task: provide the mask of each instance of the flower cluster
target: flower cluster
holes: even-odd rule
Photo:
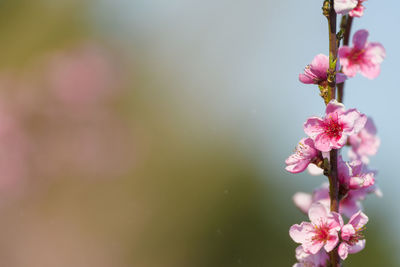
[[[329,177],[331,184],[332,169],[336,170],[334,176],[337,182],[336,199],[337,207],[331,209],[331,204],[334,199],[328,183],[324,183],[311,193],[298,192],[292,197],[296,206],[309,217],[310,222],[304,222],[291,226],[289,233],[291,238],[300,245],[296,250],[296,258],[298,262],[294,266],[311,266],[318,267],[329,266],[329,253],[336,253],[343,260],[347,258],[349,254],[357,253],[365,247],[364,231],[368,218],[363,212],[362,201],[370,194],[382,195],[376,183],[376,176],[377,172],[368,168],[369,158],[377,153],[380,143],[373,120],[356,109],[346,109],[344,105],[333,97],[326,103],[325,115],[312,117],[306,120],[303,127],[306,137],[300,140],[294,153],[286,159],[286,171],[293,173],[300,173],[307,169],[311,174],[316,175],[324,174]],[[299,76],[300,83],[309,84],[316,84],[322,90],[332,88],[332,79],[335,79],[334,84],[342,84],[349,78],[355,77],[358,72],[368,79],[375,79],[380,74],[380,65],[385,57],[385,50],[381,44],[367,41],[369,34],[367,30],[358,30],[352,37],[353,46],[344,45],[338,48],[338,59],[333,61],[326,55],[318,54]],[[350,24],[341,30],[351,30],[351,25],[351,17],[362,17],[365,8],[362,3],[367,0],[335,0],[333,7],[336,13],[342,15],[342,21]],[[347,160],[343,159],[340,152],[343,147],[348,147]],[[335,154],[336,160],[332,160],[331,156]],[[343,217],[349,219],[346,225]]]

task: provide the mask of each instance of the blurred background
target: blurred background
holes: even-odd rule
[[[283,1],[261,0],[234,1],[140,0],[2,0],[0,4],[0,247],[0,265],[10,267],[129,267],[177,267],[290,266],[295,263],[294,250],[296,245],[289,237],[288,230],[291,225],[308,219],[292,205],[291,196],[298,191],[310,192],[326,180],[323,176],[313,177],[307,174],[292,175],[284,171],[284,162],[304,134],[302,125],[308,116],[323,114],[324,106],[316,87],[299,84],[298,75],[317,53],[327,53],[327,24],[321,13],[321,1]],[[348,258],[346,266],[400,266],[400,257],[396,251],[400,243],[399,181],[397,173],[400,125],[396,113],[400,92],[397,85],[400,39],[397,34],[399,1],[366,1],[365,17],[356,20],[353,30],[364,28],[370,30],[370,40],[382,42],[388,51],[380,77],[372,81],[359,76],[347,82],[344,103],[374,117],[382,143],[379,153],[370,164],[379,171],[378,180],[385,197],[370,196],[364,204],[369,218],[366,249]]]

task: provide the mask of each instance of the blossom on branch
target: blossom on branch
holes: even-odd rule
[[[285,163],[287,165],[285,169],[289,172],[294,173],[298,173],[304,171],[310,163],[316,159],[317,159],[318,155],[318,151],[319,150],[315,149],[313,140],[309,138],[305,138],[301,139],[296,148],[295,153],[290,156],[286,159]]]
[[[311,207],[308,213],[309,218],[311,222],[302,222],[300,225],[296,224],[291,227],[289,233],[291,238],[296,242],[301,244],[305,252],[311,254],[317,254],[323,246],[326,252],[330,252],[335,248],[339,241],[338,233],[343,225],[343,221],[339,213],[333,212],[329,212],[323,204],[319,203],[314,203]]]
[[[299,74],[299,79],[301,83],[308,84],[317,84],[323,86],[327,86],[327,72],[329,68],[329,57],[323,54],[319,54],[312,60],[311,64],[307,65],[304,70],[305,73]],[[337,72],[336,77],[336,83],[340,83],[344,82],[347,78],[343,73]],[[337,70],[339,70],[339,64],[337,64]]]
[[[314,140],[314,144],[315,148],[323,152],[328,152],[332,149],[339,149],[345,145],[348,137],[359,132],[365,125],[367,117],[355,109],[350,109],[346,111],[344,105],[332,99],[326,107],[326,114],[324,118],[314,117],[309,118],[304,125],[304,131],[310,138]]]
[[[367,40],[369,34],[367,30],[358,30],[353,36],[353,47],[345,46],[339,48],[338,53],[340,59],[342,64],[342,70],[345,75],[349,77],[354,77],[358,71],[367,78],[372,79],[376,78],[380,73],[380,65],[383,61],[386,55],[385,49],[380,43],[374,42],[369,43]]]
[[[296,259],[298,260],[298,263],[294,264],[293,267],[306,267],[310,266],[317,267],[326,266],[326,263],[328,259],[329,261],[329,256],[324,250],[320,250],[318,253],[314,254],[310,254],[304,251],[303,247],[302,246],[298,246],[295,251],[296,255]]]
[[[348,224],[344,225],[341,230],[341,235],[342,243],[339,245],[338,252],[339,255],[343,260],[347,258],[348,253],[353,254],[358,252],[365,248],[365,242],[366,242],[362,233],[365,228],[365,224],[368,222],[368,218],[363,212],[359,211],[350,218]]]
[[[373,121],[371,118],[368,118],[366,123],[363,129],[357,134],[353,135],[349,137],[349,143],[351,146],[351,150],[349,150],[349,157],[352,159],[360,159],[363,163],[368,164],[369,160],[368,156],[371,156],[376,154],[380,145],[380,139],[376,136],[377,131]]]

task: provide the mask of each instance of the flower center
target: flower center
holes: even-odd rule
[[[328,226],[324,223],[320,224],[322,225],[316,226],[315,227],[315,234],[313,238],[313,240],[318,240],[316,241],[324,242],[328,240],[329,240],[329,230],[330,230]]]
[[[359,64],[362,60],[363,55],[365,51],[364,49],[360,50],[353,49],[353,51],[351,53],[350,57],[350,61],[354,64]]]
[[[364,239],[363,231],[367,228],[366,227],[362,227],[362,228],[357,229],[355,234],[351,236],[347,242],[348,244],[352,245],[356,244],[359,240]]]
[[[341,124],[338,121],[337,115],[335,114],[334,116],[330,116],[327,120],[325,120],[324,130],[327,135],[331,138],[335,138],[339,139],[342,135],[343,128]]]

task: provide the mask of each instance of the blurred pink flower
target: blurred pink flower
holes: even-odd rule
[[[376,154],[380,145],[380,139],[376,136],[377,131],[372,119],[368,118],[364,128],[357,134],[353,135],[349,137],[349,142],[351,146],[351,150],[349,150],[349,157],[352,159],[360,159],[363,163],[368,164],[369,160],[368,156],[371,156]]]
[[[350,16],[353,17],[362,17],[363,15],[363,14],[365,7],[361,4],[367,0],[358,0],[357,6],[352,10],[349,13]]]
[[[48,72],[49,88],[51,92],[54,92],[56,98],[65,104],[77,107],[95,104],[104,101],[116,92],[118,85],[117,75],[118,71],[110,55],[103,49],[93,44],[86,44],[71,50],[60,52],[51,57],[48,66]]]
[[[295,267],[306,267],[310,266],[319,267],[324,266],[326,265],[326,261],[329,259],[329,255],[323,250],[321,250],[316,254],[315,255],[311,254],[305,252],[302,246],[298,246],[296,249],[296,258],[299,262],[292,266]]]
[[[372,43],[366,42],[369,34],[367,30],[358,30],[353,36],[353,47],[343,46],[339,49],[338,54],[342,64],[343,73],[349,77],[354,77],[358,71],[364,76],[370,79],[376,78],[380,73],[380,65],[383,61],[386,55],[385,49],[381,44],[376,42]]]
[[[377,196],[381,196],[382,194],[379,188],[375,185],[370,187],[354,190],[350,190],[341,200],[339,206],[339,213],[344,215],[349,218],[358,211],[363,209],[361,201],[365,199],[367,195],[373,193],[377,195]],[[309,210],[313,203],[321,203],[329,210],[330,206],[329,187],[327,183],[323,183],[320,187],[315,189],[311,194],[302,192],[298,192],[294,194],[293,199],[294,204],[304,213],[307,214]]]

